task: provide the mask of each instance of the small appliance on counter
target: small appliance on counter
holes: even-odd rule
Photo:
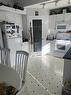
[[[51,34],[47,35],[46,41],[47,40],[54,40],[55,38],[54,34]]]

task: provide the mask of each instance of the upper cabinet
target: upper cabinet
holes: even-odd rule
[[[16,9],[9,7],[4,6],[0,6],[0,10],[3,11],[11,12],[17,14],[23,14],[21,15],[26,14],[26,10],[22,10]]]
[[[64,13],[66,14],[61,14],[53,15],[49,15],[49,28],[51,33],[57,33],[57,32],[56,28],[57,24],[63,24],[61,23],[66,24],[67,24],[71,25],[71,13]],[[68,30],[70,28],[69,26]]]
[[[55,9],[51,9],[49,13],[50,15],[54,15],[66,13],[71,13],[71,6],[66,6],[68,7],[57,8]]]

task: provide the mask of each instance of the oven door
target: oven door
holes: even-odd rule
[[[65,45],[63,45],[57,44],[57,49],[60,50],[65,50]]]
[[[59,51],[60,52],[65,52],[66,50],[66,45],[58,44],[55,45],[55,50]]]

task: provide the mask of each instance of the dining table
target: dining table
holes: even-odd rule
[[[7,85],[11,85],[15,87],[15,88],[19,90],[20,88],[20,77],[18,73],[12,68],[7,66],[8,65],[0,64],[0,83],[6,83]]]

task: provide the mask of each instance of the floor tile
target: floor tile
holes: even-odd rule
[[[64,60],[50,56],[41,56],[38,54],[34,54],[36,55],[32,55],[29,57],[27,70],[26,81],[24,86],[20,94],[18,95],[61,95],[62,87],[63,76]]]
[[[27,73],[26,80],[26,82],[22,91],[21,90],[21,95],[24,95],[22,94],[27,95],[51,95],[47,92],[49,91],[45,91],[47,90],[39,84],[29,73]]]
[[[63,76],[63,72],[64,60],[61,60],[61,59],[49,56],[45,56],[43,57],[39,56],[37,57],[32,57],[32,61],[31,59],[30,62],[28,66],[28,71],[41,83],[44,87],[45,85],[45,88],[49,90],[49,92],[53,93],[51,94],[61,95],[62,84]]]

